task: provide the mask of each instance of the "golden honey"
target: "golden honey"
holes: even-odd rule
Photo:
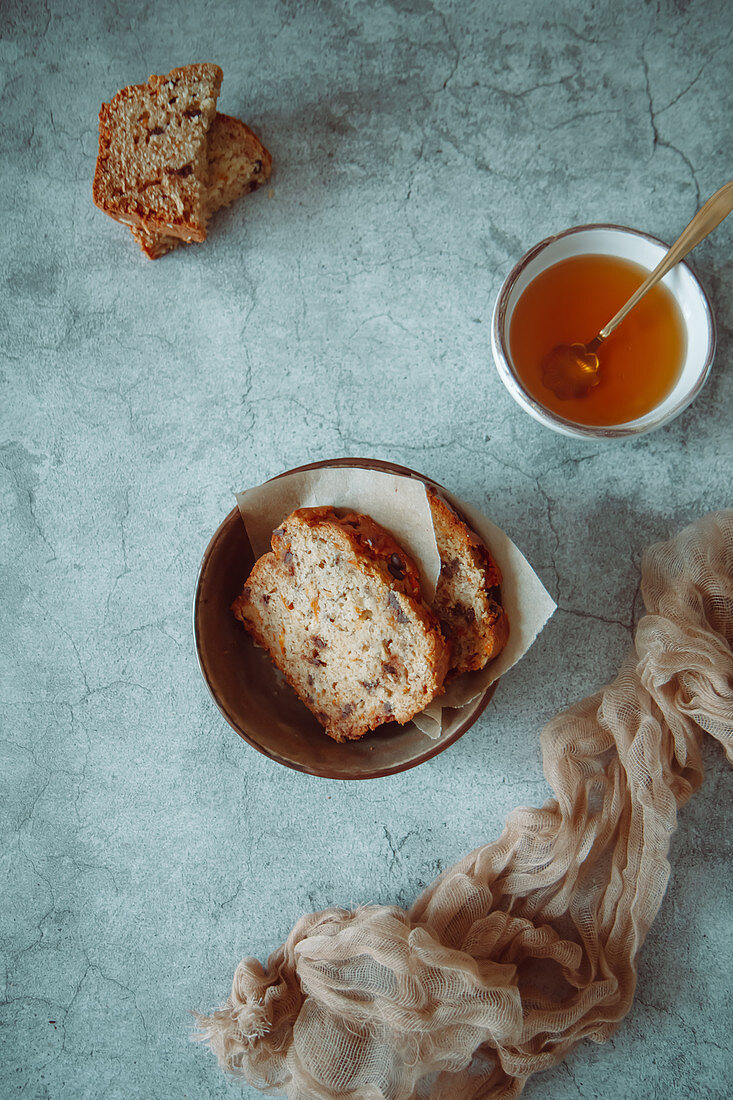
[[[599,348],[600,382],[583,397],[562,400],[542,382],[542,361],[558,344],[588,343],[627,301],[648,275],[648,271],[630,261],[609,255],[591,254],[564,259],[537,276],[524,291],[514,309],[509,330],[509,346],[515,370],[526,391],[546,408],[567,419],[586,425],[603,426],[627,423],[648,413],[667,397],[679,378],[686,350],[685,328],[681,312],[671,292],[660,283],[649,292]]]

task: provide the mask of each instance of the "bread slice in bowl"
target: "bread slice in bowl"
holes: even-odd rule
[[[318,719],[328,735],[338,741],[356,740],[386,722],[406,723],[440,694],[448,664],[448,650],[436,618],[422,599],[417,566],[392,536],[369,517],[325,507],[298,509],[271,536],[272,551],[258,559],[232,609],[258,645],[263,646],[297,694]]]
[[[501,652],[509,636],[509,623],[501,602],[501,572],[485,544],[443,497],[428,487],[428,496],[441,564],[441,569],[432,606],[451,649],[450,669],[453,674],[481,669]]]

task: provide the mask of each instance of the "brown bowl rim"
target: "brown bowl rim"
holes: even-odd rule
[[[235,507],[219,525],[208,543],[199,567],[193,602],[193,631],[198,667],[211,696],[218,709],[230,727],[249,745],[268,758],[290,769],[320,778],[358,781],[385,777],[409,770],[435,757],[452,745],[470,729],[484,712],[496,689],[498,680],[489,685],[471,713],[447,739],[429,742],[429,747],[413,759],[398,765],[374,769],[357,777],[331,769],[315,770],[281,756],[268,746],[259,742],[243,729],[213,686],[207,671],[200,644],[199,613],[203,577],[208,563],[221,535],[235,517],[239,518],[239,510]],[[267,480],[272,481],[291,474],[326,468],[353,467],[380,471],[414,478],[447,492],[439,483],[409,468],[385,460],[358,458],[340,458],[312,462],[281,473]]]

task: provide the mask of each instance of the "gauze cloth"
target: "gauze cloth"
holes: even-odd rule
[[[670,541],[650,548],[642,561],[642,593],[647,612],[637,627],[634,645],[614,683],[551,720],[541,735],[544,771],[555,797],[540,808],[514,809],[499,840],[476,849],[432,883],[409,911],[383,906],[328,910],[302,917],[264,967],[251,957],[239,963],[228,1002],[213,1014],[198,1017],[199,1037],[209,1043],[224,1068],[262,1090],[298,1100],[491,1100],[518,1096],[530,1075],[559,1063],[581,1040],[607,1041],[633,1003],[638,953],[664,896],[670,869],[666,857],[678,810],[704,780],[699,746],[704,732],[718,740],[733,763],[733,511],[708,515]]]

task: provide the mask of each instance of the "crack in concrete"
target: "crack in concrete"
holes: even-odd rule
[[[124,509],[119,521],[119,525],[123,567],[114,580],[106,601],[103,621],[103,625],[107,623],[110,609],[110,603],[116,590],[117,586],[123,577],[130,574],[128,563],[127,549],[125,531],[125,523],[129,517],[130,511],[130,504],[129,487],[126,487],[124,493],[125,502]]]
[[[181,651],[183,648],[180,642],[175,636],[164,629],[164,625],[169,621],[170,616],[165,616],[158,619],[141,625],[123,633],[119,634],[119,638],[126,639],[149,630],[157,630],[172,642]]]
[[[580,112],[551,126],[547,127],[547,132],[554,132],[571,124],[576,121],[588,118],[610,115],[616,115],[622,113],[622,108],[609,108],[607,109],[595,110]]]
[[[443,83],[441,90],[445,91],[448,85],[455,75],[460,63],[460,52],[456,43],[449,30],[447,20],[445,14],[432,5],[435,13],[441,21],[445,38],[453,51],[455,56],[453,66],[449,74]]]
[[[35,526],[42,540],[50,551],[52,556],[46,560],[45,565],[57,560],[57,556],[54,548],[45,535],[35,511],[35,505],[33,491],[28,488],[27,492],[29,503],[29,510]]]
[[[610,625],[617,625],[621,627],[625,630],[633,633],[633,626],[631,622],[625,622],[619,619],[601,616],[593,613],[576,609],[565,607],[558,603],[558,610],[566,614],[573,616],[596,621]]]
[[[27,497],[28,503],[28,509],[33,525],[42,541],[51,553],[52,556],[46,560],[45,565],[57,560],[58,559],[54,548],[46,536],[42,528],[35,511],[35,502],[33,489],[22,484],[21,483],[17,467],[8,465],[4,462],[0,464],[12,477],[16,485],[19,495]]]
[[[685,153],[670,142],[662,138],[659,132],[651,88],[649,68],[645,53],[646,40],[642,47],[642,62],[645,79],[645,86],[650,124],[653,138],[652,147],[652,156],[656,148],[665,148],[677,154],[686,166],[690,174],[695,191],[696,209],[701,205],[701,193],[694,167]]]
[[[50,784],[53,777],[51,774],[48,774],[45,782],[33,799],[27,814],[18,823],[17,828],[18,834],[31,819],[38,803]]]
[[[672,107],[690,91],[697,83],[715,56],[727,48],[733,36],[733,30],[726,37],[718,48],[708,53],[705,60],[692,80],[681,90],[676,94],[672,100],[663,107],[656,110],[657,116],[668,110]]]
[[[415,830],[411,830],[399,841],[395,844],[392,836],[386,825],[382,826],[391,854],[391,858],[388,868],[388,873],[392,873],[396,870],[397,864],[402,864],[402,859],[401,852],[406,842],[415,834]]]
[[[552,510],[554,505],[549,495],[541,484],[540,478],[536,478],[536,482],[537,488],[545,502],[548,525],[553,536],[555,543],[554,548],[550,548],[550,562],[555,578],[555,599],[559,606],[560,593],[561,587],[560,575],[556,560],[556,555],[560,547],[560,534],[555,527],[553,519],[553,514]]]
[[[573,79],[576,74],[572,73],[553,81],[539,83],[516,91],[512,91],[504,87],[481,81],[473,81],[470,86],[457,86],[456,91],[470,91],[474,89],[490,92],[505,99],[522,99],[538,91],[565,85]]]

